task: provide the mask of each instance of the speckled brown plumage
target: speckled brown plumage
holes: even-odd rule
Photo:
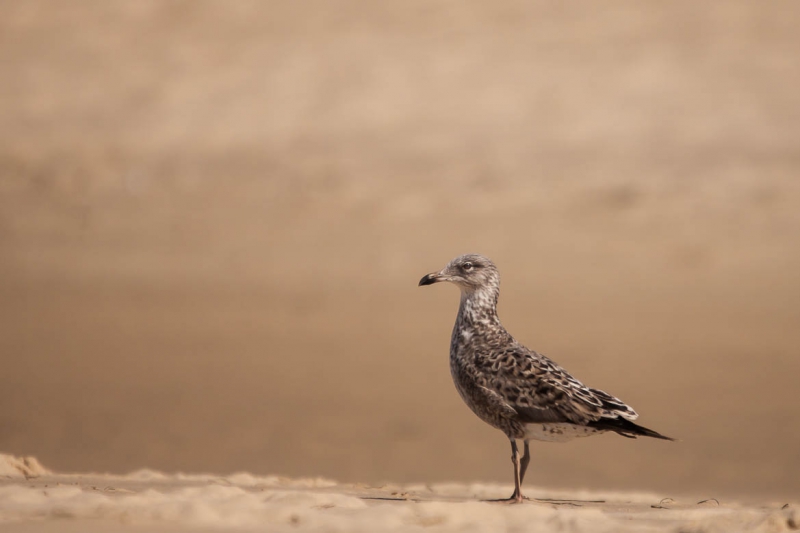
[[[528,440],[544,440],[560,442],[611,430],[626,437],[645,436],[669,440],[673,439],[633,423],[639,415],[622,401],[602,391],[587,387],[545,356],[527,348],[515,340],[501,324],[496,309],[499,293],[499,272],[490,259],[477,254],[468,254],[454,258],[443,270],[423,276],[419,284],[426,285],[448,280],[461,288],[461,301],[451,340],[450,363],[452,377],[462,399],[479,418],[504,432],[511,442],[515,474],[515,491],[509,501],[518,502],[523,500],[520,487],[529,459]],[[525,440],[525,455],[520,458],[515,439]]]

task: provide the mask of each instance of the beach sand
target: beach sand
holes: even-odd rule
[[[52,473],[35,461],[0,454],[0,529],[5,532],[183,531],[193,530],[328,531],[368,532],[373,531],[529,531],[548,532],[577,531],[733,533],[739,531],[780,532],[800,528],[800,515],[797,504],[768,503],[748,504],[710,499],[703,501],[643,492],[602,492],[551,490],[541,487],[529,487],[526,492],[532,500],[518,506],[486,501],[509,496],[511,485],[447,483],[369,486],[365,484],[342,484],[322,478],[290,478],[237,473],[226,476],[198,474],[169,474],[143,469],[126,475]]]

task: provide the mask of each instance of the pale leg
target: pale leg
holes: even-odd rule
[[[520,486],[524,480],[525,474],[530,461],[529,441],[525,440],[524,443],[524,453],[520,463]]]
[[[521,479],[524,474],[524,469],[521,473],[521,460],[519,451],[515,439],[511,439],[512,455],[512,462],[514,466],[515,486],[514,492],[509,500],[512,503],[521,503],[524,499],[521,492]],[[527,449],[527,441],[526,443],[526,451]]]

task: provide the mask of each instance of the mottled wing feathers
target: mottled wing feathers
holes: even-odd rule
[[[617,398],[612,396],[601,390],[589,388],[589,390],[596,398],[600,400],[604,409],[605,410],[621,418],[632,421],[638,418],[638,414],[629,406]]]
[[[507,404],[517,412],[519,422],[532,423],[562,422],[583,425],[603,419],[622,419],[633,420],[639,417],[635,411],[618,399],[602,391],[588,388],[546,357],[518,345],[512,350],[508,350],[498,358],[493,357],[491,371],[482,375],[486,388],[496,392]]]
[[[497,413],[501,416],[508,419],[516,419],[518,416],[518,412],[500,395],[496,392],[486,387],[478,386],[478,394],[482,395],[482,400],[488,409]]]

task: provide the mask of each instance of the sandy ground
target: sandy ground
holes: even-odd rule
[[[126,475],[76,474],[66,475],[49,472],[34,461],[0,454],[0,526],[4,532],[183,531],[191,530],[216,531],[423,531],[507,531],[656,532],[667,531],[687,533],[783,532],[800,529],[797,504],[745,504],[717,500],[695,501],[647,493],[546,491],[534,486],[527,490],[530,501],[516,506],[486,501],[509,496],[510,485],[441,483],[422,485],[389,485],[341,484],[325,479],[296,479],[240,473],[227,476],[192,474],[169,475],[146,469]]]
[[[798,1],[548,1],[444,2],[416,1],[0,0],[0,451],[37,457],[57,472],[234,472],[371,483],[511,482],[508,443],[464,408],[451,383],[446,354],[458,296],[452,287],[417,288],[419,278],[461,252],[478,251],[493,258],[503,274],[500,316],[516,338],[556,360],[588,385],[609,391],[637,408],[643,424],[682,441],[669,443],[601,436],[563,445],[535,444],[529,483],[550,489],[635,490],[709,498],[796,499],[800,496],[800,325],[800,34]],[[414,513],[420,506],[362,501],[360,512]],[[499,513],[554,513],[549,507],[533,507]],[[97,493],[115,503],[125,495]]]

